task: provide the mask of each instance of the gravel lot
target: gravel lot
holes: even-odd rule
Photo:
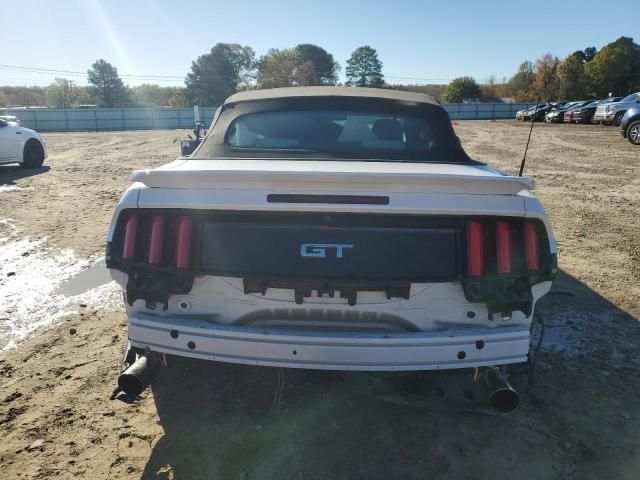
[[[124,311],[90,299],[65,306],[55,326],[42,328],[17,348],[0,353],[0,478],[289,479],[417,478],[636,479],[640,470],[640,361],[637,353],[640,340],[640,150],[622,139],[614,127],[536,124],[525,170],[536,179],[537,191],[550,215],[560,247],[560,278],[539,307],[547,326],[545,347],[539,357],[535,384],[516,413],[497,417],[468,411],[430,396],[435,374],[383,374],[318,372],[247,367],[173,359],[149,393],[133,404],[108,400],[115,381],[126,332]],[[1,293],[14,287],[21,263],[61,257],[65,273],[103,252],[111,210],[126,187],[131,170],[157,166],[176,157],[184,131],[45,134],[50,156],[44,168],[30,172],[11,166],[0,166],[0,251]],[[517,172],[530,126],[508,121],[456,122],[455,127],[470,155],[508,172]],[[34,298],[34,316],[53,294],[44,284],[24,289],[24,299]],[[0,319],[11,319],[19,305],[0,305]],[[9,252],[18,241],[23,249],[17,257]]]

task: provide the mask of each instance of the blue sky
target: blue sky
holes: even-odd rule
[[[236,42],[253,47],[259,56],[271,47],[284,48],[301,43],[316,43],[332,53],[343,67],[351,52],[360,45],[368,44],[377,49],[384,66],[383,71],[388,83],[445,83],[452,78],[468,74],[481,81],[494,74],[498,79],[512,75],[524,59],[534,60],[548,51],[561,57],[590,45],[599,48],[623,35],[640,40],[640,25],[637,15],[638,0],[618,0],[612,3],[591,0],[483,1],[458,0],[432,1],[395,0],[386,2],[335,0],[207,1],[133,0],[3,0],[0,9],[3,40],[0,44],[0,64],[83,72],[99,57],[115,64],[121,74],[177,76],[160,80],[125,77],[128,84],[153,83],[180,85],[194,58],[206,52],[217,42]],[[59,75],[86,84],[85,75],[20,71],[0,67],[0,84],[46,85]]]

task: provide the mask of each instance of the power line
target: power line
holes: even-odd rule
[[[387,75],[383,75],[385,79],[411,80],[422,81],[443,81],[448,82],[452,80],[451,78],[433,78],[413,77],[391,76]]]
[[[79,71],[52,69],[35,67],[0,64],[0,70],[7,70],[20,71],[38,74],[74,76],[86,78],[88,73]],[[151,75],[129,74],[119,74],[120,77],[138,80],[150,80],[163,81],[184,80],[187,75]],[[402,80],[407,80],[427,82],[449,82],[451,78],[438,78],[412,77],[384,75],[385,79]],[[230,77],[219,75],[209,75],[205,78],[225,78],[234,79],[234,77]]]
[[[87,78],[88,76],[87,72],[78,71],[25,66],[0,64],[0,70],[5,70],[46,75],[59,75]],[[118,74],[119,76],[127,79],[143,81],[169,82],[184,81],[187,75],[165,75]],[[434,83],[438,84],[450,82],[453,78],[419,77],[384,75],[385,79],[408,81],[415,81],[425,83]],[[612,77],[629,77],[633,78],[640,77],[640,73],[608,73]],[[214,75],[216,74],[198,78],[202,80],[207,79],[228,79],[235,80],[235,77],[219,75]]]
[[[87,77],[87,73],[85,72],[66,70],[49,69],[37,67],[31,67],[0,64],[0,69],[6,70],[23,71],[32,73],[49,74],[55,74]],[[184,76],[170,75],[147,75],[125,74],[119,74],[120,77],[136,78],[143,79],[179,79],[181,80],[185,78]]]

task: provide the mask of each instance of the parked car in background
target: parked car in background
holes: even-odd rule
[[[526,116],[528,118],[529,115],[537,108],[542,108],[543,105],[536,105],[538,106],[533,106],[526,109],[520,110],[516,112],[516,120],[524,121]]]
[[[586,124],[591,123],[595,112],[598,106],[602,100],[596,100],[588,103],[582,106],[573,109],[572,114],[572,121],[576,123]]]
[[[35,131],[4,120],[0,118],[0,165],[6,164],[17,163],[24,168],[36,168],[41,166],[46,156],[46,145],[41,135]]]
[[[607,125],[615,124],[616,125],[620,125],[622,118],[628,109],[632,107],[640,105],[640,92],[636,92],[621,99],[620,101],[598,106],[593,118],[597,122]]]
[[[573,121],[577,123],[587,124],[590,123],[594,123],[594,115],[598,107],[602,105],[606,105],[611,103],[618,102],[623,97],[611,97],[598,101],[594,101],[585,105],[574,110],[573,115]]]
[[[526,122],[527,121],[533,121],[535,122],[544,121],[546,113],[552,108],[552,104],[546,103],[533,108],[526,111],[523,115],[522,120]]]
[[[628,140],[631,143],[635,145],[640,145],[640,106],[629,108],[621,120],[620,128],[622,136]]]
[[[578,106],[581,102],[577,101],[572,102],[568,102],[558,105],[547,112],[545,116],[545,121],[549,123],[564,123],[564,113],[570,109]]]
[[[589,101],[582,101],[568,109],[564,111],[563,119],[564,123],[571,123],[573,120],[574,111],[589,104],[593,101],[591,100],[587,100]]]
[[[516,120],[522,121],[524,113],[530,109],[524,109],[516,112]]]
[[[18,118],[12,115],[0,115],[0,120],[3,120],[7,122],[12,125],[19,125],[20,122]]]
[[[609,97],[601,101],[598,106],[602,105],[606,105],[611,103],[615,103],[621,101],[623,97],[619,96],[615,97]]]

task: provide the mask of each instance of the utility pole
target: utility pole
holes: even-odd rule
[[[74,100],[74,90],[75,84],[76,82],[72,80],[69,80],[70,91],[69,92],[69,99],[70,105],[66,108],[72,107]]]

